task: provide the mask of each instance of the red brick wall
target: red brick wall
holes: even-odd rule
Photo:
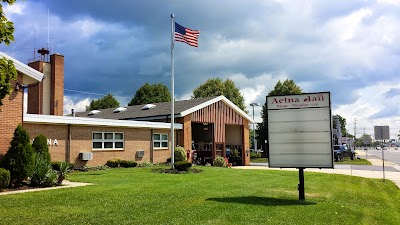
[[[104,165],[107,161],[107,160],[114,159],[132,160],[138,162],[150,162],[151,140],[151,129],[145,129],[121,128],[83,126],[71,126],[71,141],[70,162],[75,164],[75,167]],[[32,138],[32,139],[39,134],[43,134],[49,139],[57,139],[58,143],[58,146],[49,146],[52,161],[65,161],[67,155],[68,125],[57,125],[33,124],[25,123],[24,126],[28,131]],[[92,132],[124,132],[124,150],[92,150]],[[153,162],[165,162],[170,156],[170,149],[153,150]],[[88,161],[83,161],[79,159],[79,152],[93,152],[93,159]],[[139,150],[144,150],[144,157],[138,158],[136,152]],[[166,130],[153,130],[154,133],[170,133]]]
[[[57,115],[62,116],[63,114],[63,108],[64,86],[64,56],[56,54],[54,54],[50,56],[51,69],[51,83],[50,104],[50,115]]]
[[[27,130],[32,141],[37,135],[42,134],[47,138],[52,140],[56,139],[58,143],[58,145],[57,146],[53,145],[49,146],[49,150],[51,154],[51,161],[65,161],[66,158],[65,155],[67,148],[67,142],[68,134],[67,125],[58,125],[38,124],[34,124],[24,123],[23,127]]]
[[[17,91],[13,90],[11,94],[6,96],[2,101],[3,105],[0,108],[0,158],[5,155],[8,150],[14,132],[18,124],[22,124],[23,102],[23,92],[21,88]],[[17,81],[12,82],[12,87],[15,87],[16,82],[22,82],[22,75],[18,73]]]

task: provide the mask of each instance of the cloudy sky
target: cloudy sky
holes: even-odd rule
[[[357,137],[364,132],[373,135],[373,125],[390,125],[392,139],[400,132],[400,0],[360,0],[344,1],[300,0],[296,1],[288,0],[263,1],[225,0],[172,1],[162,0],[133,1],[115,0],[73,0],[65,1],[43,0],[25,0],[4,8],[6,15],[15,25],[15,42],[9,46],[1,45],[0,50],[27,64],[33,56],[34,48],[49,47],[51,53],[59,53],[65,56],[65,113],[69,113],[72,108],[82,112],[92,99],[102,98],[101,94],[110,93],[117,97],[122,106],[127,105],[139,87],[146,83],[163,83],[170,88],[171,62],[171,25],[170,14],[174,12],[176,22],[189,28],[200,30],[199,47],[195,48],[182,43],[175,43],[175,95],[177,99],[188,99],[195,88],[210,78],[232,79],[244,95],[246,106],[253,102],[265,103],[265,98],[279,80],[292,79],[306,92],[330,91],[332,100],[332,113],[341,115],[347,119],[347,129],[354,134],[355,117]],[[255,108],[256,121],[260,122],[260,107]]]

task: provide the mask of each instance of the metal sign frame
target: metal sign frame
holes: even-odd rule
[[[267,117],[268,125],[267,127],[269,167],[280,168],[333,168],[333,159],[332,120],[330,92],[320,92],[316,93],[305,93],[297,95],[275,96],[267,96]]]

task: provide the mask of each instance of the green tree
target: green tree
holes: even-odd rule
[[[298,86],[297,86],[293,80],[290,80],[286,79],[283,83],[280,81],[278,81],[274,88],[274,89],[269,92],[268,96],[272,96],[276,95],[280,96],[294,94],[302,94],[302,89]],[[265,103],[262,107],[261,113],[262,121],[262,122],[257,124],[256,133],[256,138],[258,142],[263,144],[267,138],[268,129],[267,118],[267,103]],[[265,145],[263,149],[267,149]]]
[[[371,145],[372,143],[372,139],[370,135],[368,134],[363,134],[361,138],[358,138],[361,140],[358,142],[356,142],[357,146],[364,146]],[[369,142],[364,140],[369,140],[370,142],[370,144],[368,144],[365,142]]]
[[[14,66],[11,60],[7,60],[6,58],[0,58],[0,106],[3,105],[2,100],[6,95],[10,94],[11,89],[12,91],[11,81],[16,79],[17,75],[17,71]],[[9,45],[11,41],[14,41],[14,37],[13,34],[14,30],[14,26],[12,22],[7,19],[3,11],[2,4],[0,4],[0,43],[4,42],[7,45]],[[11,6],[17,0],[1,0],[2,3],[7,3]]]
[[[347,133],[346,126],[346,118],[343,117],[339,115],[335,115],[338,117],[341,127],[341,132],[343,137],[344,137],[351,135]]]
[[[47,143],[47,139],[44,135],[40,134],[34,139],[32,146],[34,151],[41,156],[44,161],[48,163],[51,163],[51,159],[50,154]]]
[[[130,106],[135,105],[139,105],[152,103],[165,102],[170,102],[171,100],[171,95],[168,88],[164,85],[160,83],[151,85],[147,83],[141,87],[137,90],[134,96],[128,105]]]
[[[227,80],[223,82],[220,78],[213,78],[209,79],[204,83],[195,89],[194,89],[192,98],[200,98],[218,96],[223,95],[241,109],[246,112],[247,112],[245,109],[244,98],[240,91],[232,80],[228,79]]]
[[[1,167],[2,167],[10,171],[11,176],[10,178],[11,182],[10,183],[15,186],[20,186],[23,180],[30,176],[31,176],[34,164],[34,156],[33,158],[34,153],[33,149],[30,143],[29,133],[24,129],[19,124],[14,133],[13,140],[12,138],[11,145],[6,154],[3,158],[1,162]]]
[[[107,95],[100,99],[91,101],[90,106],[87,106],[87,111],[94,110],[110,108],[115,108],[119,107],[120,104],[111,94],[107,94]]]

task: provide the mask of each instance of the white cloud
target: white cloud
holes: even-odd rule
[[[26,4],[23,2],[17,2],[12,5],[8,5],[8,4],[3,7],[3,11],[7,18],[12,19],[14,15],[12,14],[22,15],[26,8]]]
[[[64,96],[64,115],[66,115],[71,114],[71,110],[74,109],[75,112],[79,112],[86,111],[86,106],[89,106],[90,104],[90,100],[89,98],[81,99],[75,99],[71,98],[68,96]]]
[[[400,0],[378,0],[376,1],[380,4],[389,5],[399,6],[400,4]]]
[[[356,91],[357,99],[356,101],[350,104],[342,105],[333,110],[333,114],[338,114],[347,119],[347,125],[346,127],[350,133],[354,133],[354,125],[356,124],[356,133],[361,134],[365,131],[365,132],[373,136],[373,127],[387,125],[391,128],[391,136],[397,135],[400,131],[400,107],[397,102],[400,102],[400,95],[391,96],[387,97],[387,92],[391,89],[400,89],[400,83],[395,83],[381,82]],[[382,117],[378,116],[382,113]]]

